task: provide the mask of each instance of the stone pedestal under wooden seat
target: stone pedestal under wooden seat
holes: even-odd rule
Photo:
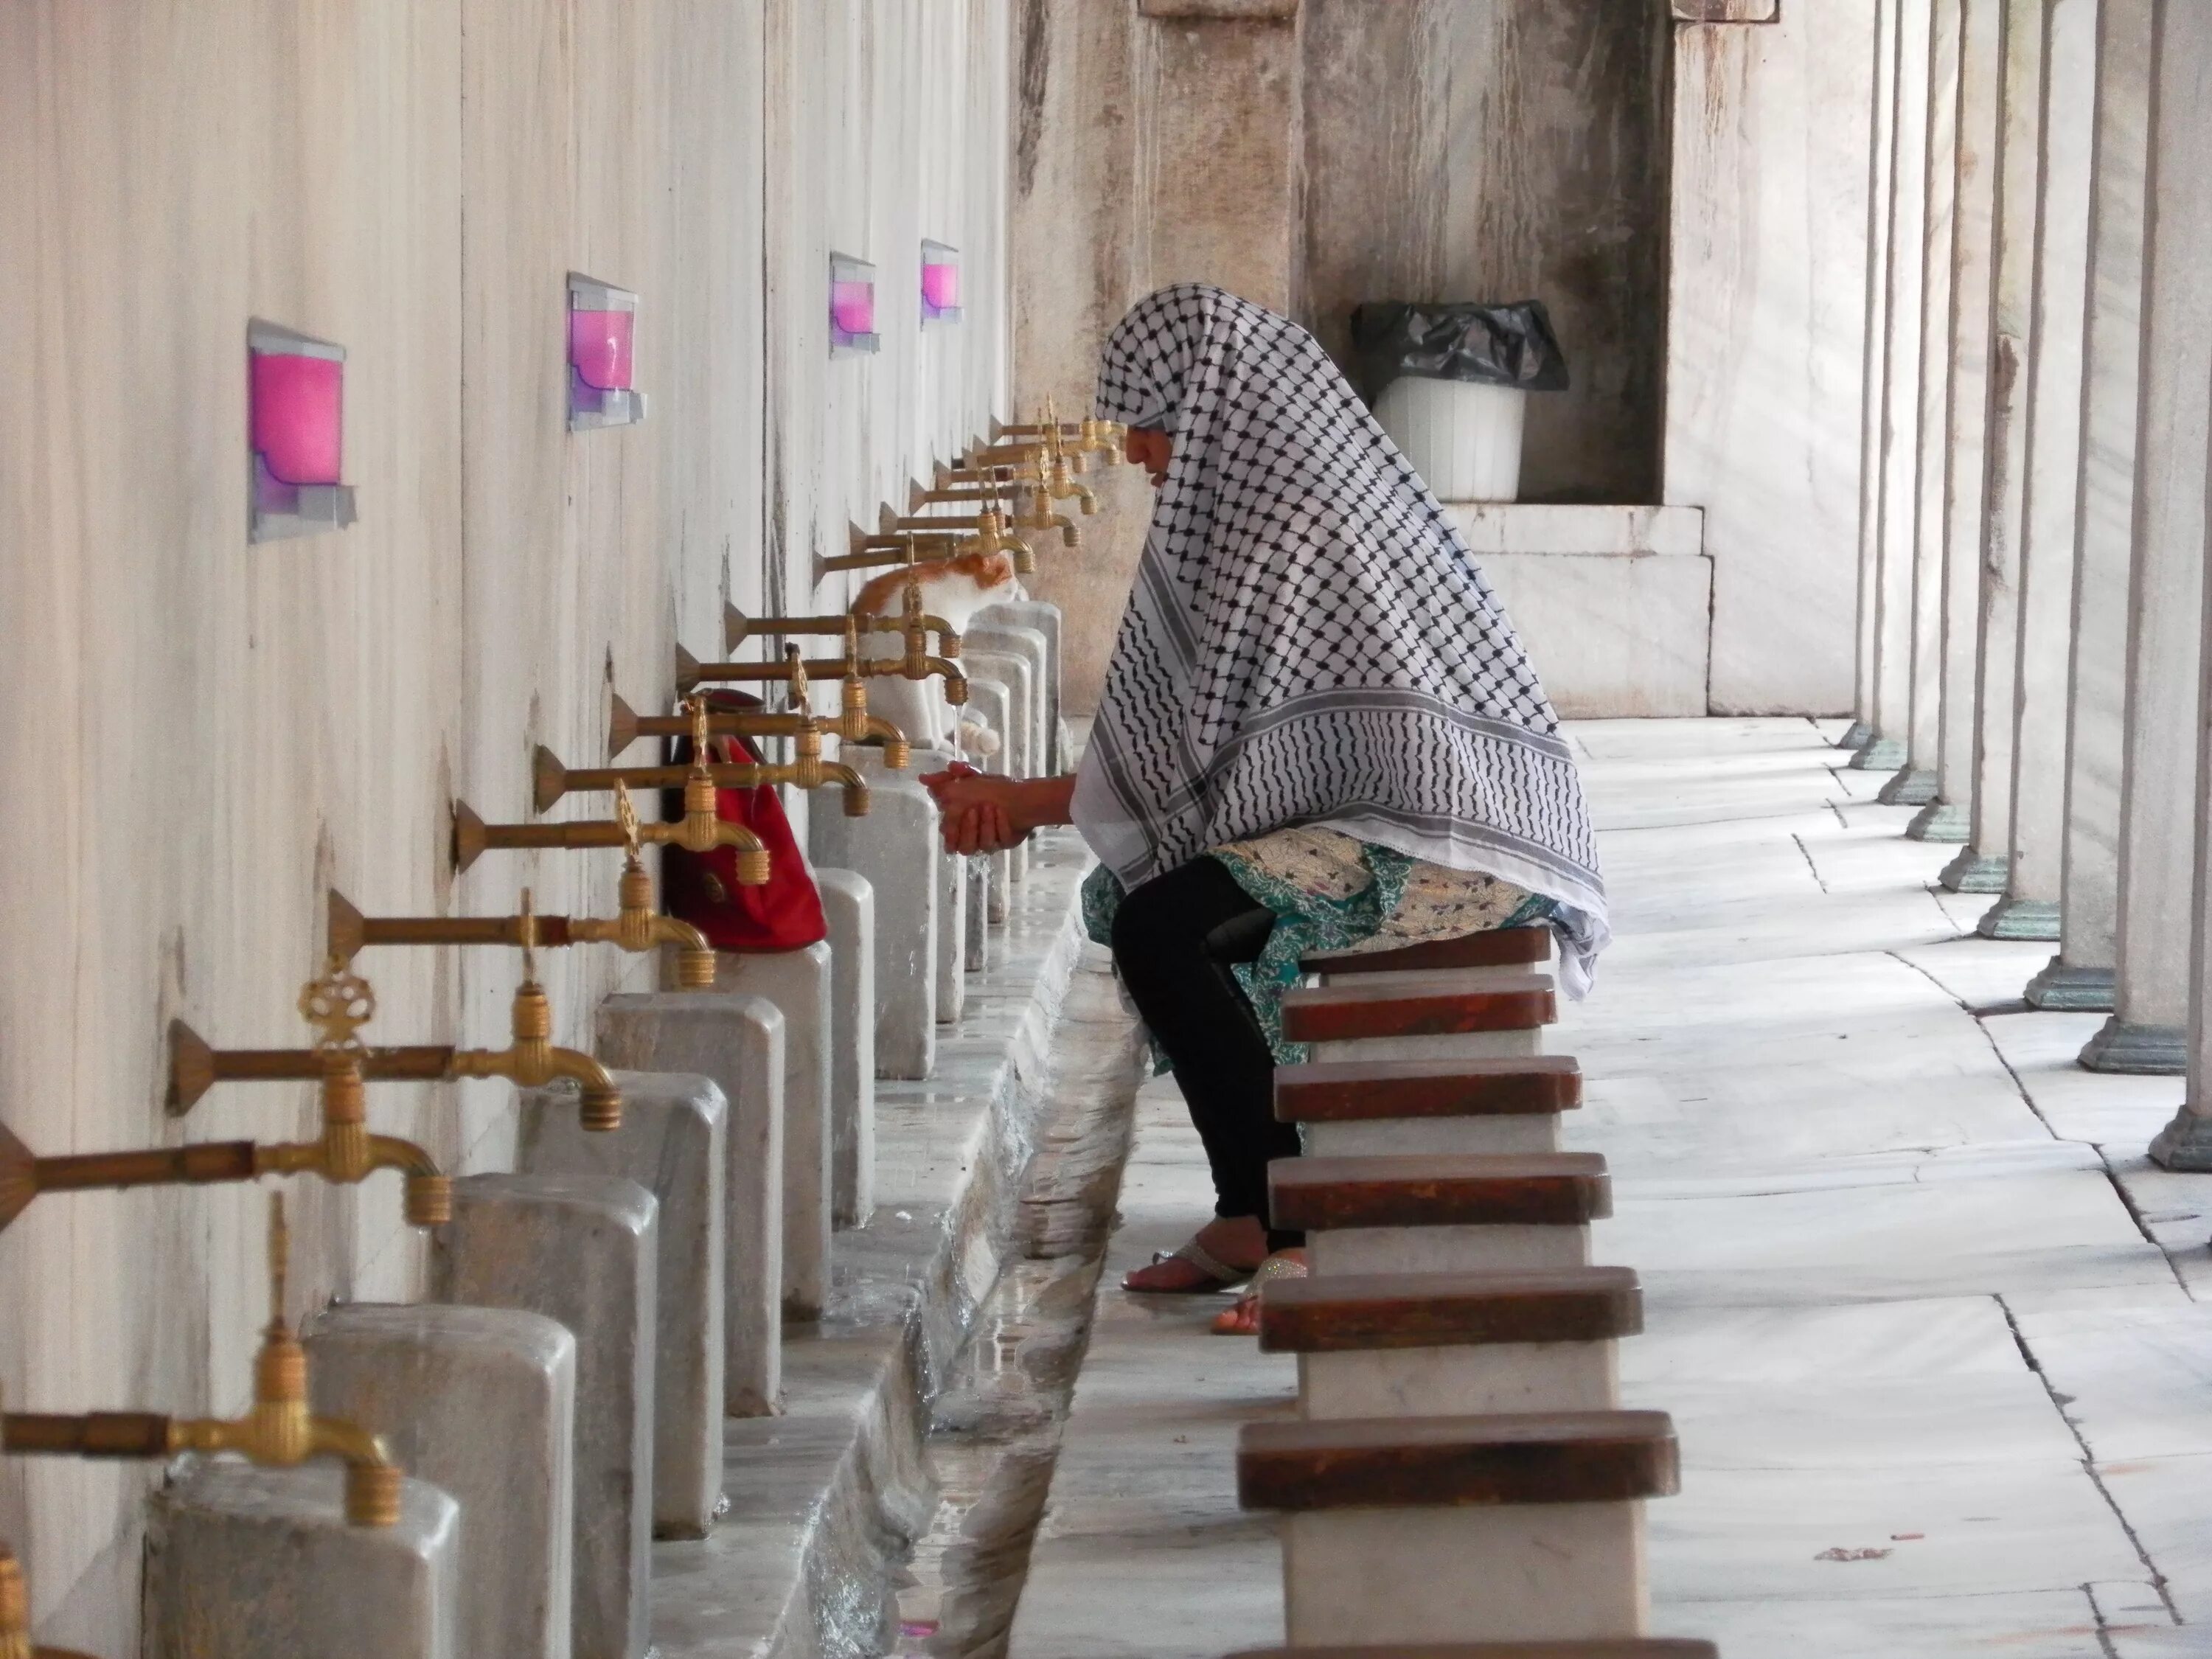
[[[1286,1632],[1291,1645],[1634,1638],[1646,1633],[1650,1606],[1644,1535],[1644,1501],[1678,1489],[1679,1455],[1672,1424],[1664,1413],[1607,1412],[1253,1423],[1241,1430],[1237,1461],[1240,1504],[1281,1512]]]
[[[1288,991],[1281,1006],[1285,1038],[1310,1045],[1310,1059],[1317,1061],[1522,1058],[1542,1053],[1542,1029],[1557,1019],[1556,994],[1549,975],[1521,972],[1503,975],[1479,986],[1464,986],[1448,969],[1374,983],[1341,982]]]
[[[1354,1274],[1268,1281],[1261,1289],[1258,1341],[1262,1350],[1297,1354],[1301,1412],[1309,1419],[1443,1416],[1541,1411],[1605,1411],[1620,1405],[1616,1340],[1642,1330],[1642,1302],[1638,1276],[1626,1267],[1594,1267],[1539,1273]]]
[[[1305,973],[1317,976],[1323,986],[1368,986],[1431,981],[1468,989],[1481,988],[1542,969],[1553,958],[1553,934],[1547,924],[1492,930],[1384,950],[1323,951],[1304,957],[1301,965]]]
[[[1269,1167],[1271,1216],[1275,1227],[1306,1232],[1311,1272],[1316,1278],[1344,1273],[1479,1273],[1569,1269],[1589,1266],[1589,1223],[1611,1214],[1610,1180],[1603,1158],[1585,1152],[1547,1154],[1305,1157],[1275,1160]]]
[[[1582,1103],[1582,1073],[1571,1056],[1536,1055],[1487,1060],[1327,1060],[1278,1068],[1273,1085],[1277,1118],[1300,1125],[1306,1151],[1315,1157],[1432,1153],[1496,1154],[1552,1152],[1559,1148],[1560,1115]]]

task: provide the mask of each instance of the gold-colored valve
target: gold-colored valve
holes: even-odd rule
[[[592,1056],[552,1044],[553,1017],[549,1000],[535,974],[536,923],[531,892],[522,892],[521,922],[524,977],[511,1007],[511,1046],[504,1050],[455,1050],[452,1059],[452,1075],[458,1078],[505,1077],[522,1087],[541,1087],[564,1078],[577,1083],[580,1091],[580,1121],[586,1130],[605,1133],[621,1127],[623,1098],[610,1072]]]
[[[97,1413],[77,1415],[7,1413],[0,1415],[0,1449],[10,1454],[165,1460],[185,1451],[238,1455],[259,1466],[289,1468],[321,1456],[339,1459],[346,1464],[345,1510],[350,1525],[382,1529],[397,1524],[401,1514],[402,1474],[376,1435],[346,1419],[315,1416],[309,1411],[308,1359],[284,1316],[289,1240],[281,1193],[272,1195],[268,1254],[271,1311],[254,1364],[254,1401],[249,1412],[237,1419],[181,1419],[144,1413]]]
[[[571,792],[608,792],[624,787],[682,787],[685,811],[678,826],[644,825],[639,833],[697,853],[736,841],[722,833],[742,829],[719,818],[718,790],[787,784],[806,790],[836,787],[844,792],[846,815],[864,816],[869,808],[866,781],[850,765],[822,760],[819,727],[797,727],[793,732],[794,759],[787,764],[712,763],[711,713],[704,696],[694,696],[688,706],[694,756],[688,766],[570,769],[541,744],[535,758],[536,800],[542,811]],[[767,848],[749,831],[744,831],[737,861],[740,883],[757,885],[767,879]],[[774,677],[787,679],[793,708],[803,708],[809,692],[808,665],[792,647],[784,664],[773,668]],[[863,723],[866,718],[864,701],[847,706]]]

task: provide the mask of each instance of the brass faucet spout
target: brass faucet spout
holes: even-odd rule
[[[871,714],[866,717],[866,732],[868,736],[880,739],[884,766],[893,770],[904,770],[911,763],[911,751],[909,741],[899,727],[880,716]]]
[[[821,769],[825,779],[842,786],[843,814],[848,817],[864,817],[869,813],[871,802],[869,787],[865,779],[852,766],[841,763],[823,763]]]
[[[28,1591],[21,1570],[11,1550],[0,1544],[0,1659],[85,1659],[85,1656],[74,1651],[32,1645]]]

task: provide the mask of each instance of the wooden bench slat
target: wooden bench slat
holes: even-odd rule
[[[1317,952],[1302,958],[1303,971],[1341,975],[1390,971],[1449,970],[1525,965],[1549,961],[1552,946],[1552,929],[1547,925],[1489,930],[1449,939],[1424,941],[1393,949],[1364,951],[1347,951]]]
[[[1630,1336],[1644,1328],[1640,1284],[1633,1270],[1615,1266],[1545,1272],[1358,1274],[1271,1280],[1261,1286],[1258,1342],[1264,1352],[1322,1352],[1503,1344],[1597,1341]]]
[[[1275,1116],[1285,1121],[1355,1121],[1402,1118],[1552,1114],[1577,1109],[1582,1103],[1582,1073],[1573,1056],[1545,1055],[1499,1059],[1377,1061],[1324,1061],[1277,1068],[1274,1083]]]
[[[1557,1020],[1556,996],[1550,976],[1533,974],[1510,976],[1491,985],[1470,988],[1408,983],[1299,988],[1285,992],[1281,1006],[1285,1037],[1298,1042],[1379,1037],[1444,1035],[1533,1029]]]
[[[1257,1422],[1240,1429],[1237,1459],[1239,1502],[1246,1509],[1305,1511],[1353,1507],[1430,1507],[1621,1501],[1669,1495],[1679,1488],[1679,1449],[1670,1418],[1660,1411],[1606,1412]]]
[[[1273,1224],[1288,1230],[1486,1224],[1572,1225],[1605,1218],[1611,1213],[1610,1182],[1603,1157],[1586,1153],[1307,1157],[1274,1160],[1268,1167]]]

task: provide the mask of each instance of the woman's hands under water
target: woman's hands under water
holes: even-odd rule
[[[942,842],[947,852],[963,854],[991,854],[1007,850],[1023,842],[1036,828],[1068,823],[1074,779],[1072,775],[1022,781],[984,774],[963,763],[955,763],[944,771],[923,775],[919,781],[930,790],[940,810]]]

